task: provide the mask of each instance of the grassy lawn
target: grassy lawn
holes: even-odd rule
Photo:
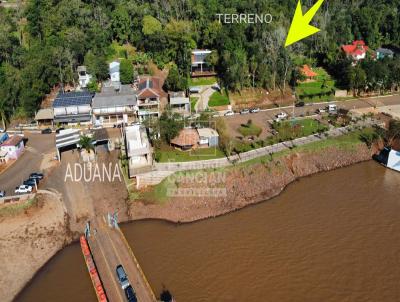
[[[202,77],[200,78],[190,78],[189,81],[189,86],[197,86],[212,85],[218,82],[216,77]]]
[[[0,210],[0,217],[10,217],[18,215],[24,212],[28,209],[36,205],[37,201],[36,197],[33,198],[26,201],[27,202],[11,205],[3,206]]]
[[[334,96],[332,94],[328,94],[335,88],[335,82],[331,78],[329,74],[322,68],[314,68],[313,70],[318,74],[313,82],[305,82],[299,83],[296,89],[296,93],[298,97],[306,103],[315,102],[327,101],[331,100]]]
[[[168,149],[157,150],[158,153],[157,158],[158,162],[184,162],[202,160],[212,159],[225,157],[225,155],[220,149],[216,148],[201,148],[189,151],[183,151],[173,148]]]
[[[217,91],[213,93],[210,98],[209,101],[208,105],[211,107],[222,106],[231,104],[228,97],[227,94],[223,92],[221,93]]]
[[[330,137],[324,140],[319,141],[296,147],[290,150],[285,150],[275,153],[271,156],[263,156],[238,164],[226,167],[202,170],[204,172],[225,172],[245,168],[252,168],[252,166],[259,164],[264,164],[271,161],[291,154],[296,152],[319,152],[323,157],[323,153],[328,148],[335,147],[342,150],[355,151],[360,144],[364,144],[361,139],[361,135],[364,133],[369,133],[375,131],[371,128],[366,128],[368,129],[359,130],[337,137]],[[176,188],[177,186],[174,180],[180,175],[190,176],[198,171],[184,171],[182,172],[178,172],[165,179],[159,184],[153,187],[152,191],[145,192],[142,197],[148,200],[155,201],[162,203],[168,201],[167,190]]]
[[[192,113],[195,112],[195,106],[198,100],[198,97],[190,97],[191,111]]]
[[[273,124],[273,128],[278,132],[272,139],[275,141],[284,141],[306,136],[327,130],[327,126],[321,124],[317,121],[313,119],[301,119],[303,120],[286,121]]]
[[[262,130],[262,128],[252,123],[246,123],[248,124],[243,124],[238,128],[238,132],[243,136],[245,137],[250,136],[257,136],[257,137],[261,134]]]

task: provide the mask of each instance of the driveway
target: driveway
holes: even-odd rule
[[[192,96],[199,97],[199,99],[195,107],[196,112],[200,112],[206,110],[208,107],[208,103],[211,96],[215,91],[212,87],[213,86],[202,86],[202,89],[200,93]]]
[[[6,196],[14,195],[15,187],[19,186],[24,180],[28,178],[31,173],[40,171],[42,161],[45,155],[54,152],[55,148],[55,138],[53,134],[45,135],[40,134],[24,133],[25,137],[27,140],[25,150],[21,157],[17,160],[6,170],[0,174],[0,189],[6,191]]]

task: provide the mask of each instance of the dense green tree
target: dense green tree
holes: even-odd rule
[[[120,80],[122,84],[129,84],[133,82],[134,75],[133,64],[132,66],[132,61],[126,59],[122,59],[120,63]]]

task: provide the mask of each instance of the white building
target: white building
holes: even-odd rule
[[[87,86],[90,82],[92,78],[92,75],[88,74],[85,66],[78,66],[77,68],[79,84],[80,88],[86,88]]]
[[[120,64],[118,61],[114,61],[109,64],[109,70],[110,78],[112,83],[119,83],[120,81]]]
[[[152,148],[146,132],[146,130],[143,126],[139,125],[133,125],[125,128],[125,135],[126,153],[129,160],[129,177],[135,177],[136,175],[150,171],[152,166],[153,161],[152,152]]]

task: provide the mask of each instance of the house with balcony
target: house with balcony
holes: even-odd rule
[[[200,77],[215,76],[216,74],[212,66],[208,63],[206,59],[212,52],[211,50],[205,49],[196,49],[192,51],[191,58],[191,76],[194,77]]]
[[[137,113],[138,109],[137,104],[137,95],[135,90],[129,85],[121,85],[117,87],[113,86],[110,82],[103,85],[102,91],[94,96],[92,103],[93,123],[97,126],[106,126],[130,123],[137,120]]]
[[[172,112],[180,114],[184,116],[188,116],[191,114],[191,110],[190,99],[186,96],[184,92],[172,92],[168,94],[169,98],[169,108],[170,108]]]
[[[157,118],[160,116],[161,106],[161,102],[162,98],[165,98],[165,93],[162,89],[160,83],[160,79],[155,77],[146,77],[139,79],[137,96],[138,117],[140,122],[147,118]]]
[[[80,92],[60,92],[57,96],[52,105],[54,114],[54,124],[69,124],[73,125],[80,124],[91,124],[92,120],[92,111],[91,106],[92,102],[93,94],[87,91]]]
[[[146,128],[141,125],[137,124],[138,125],[129,126],[124,128],[126,152],[128,159],[129,177],[131,178],[135,177],[140,174],[148,172],[152,170],[153,158],[153,153],[151,145],[146,130]]]

